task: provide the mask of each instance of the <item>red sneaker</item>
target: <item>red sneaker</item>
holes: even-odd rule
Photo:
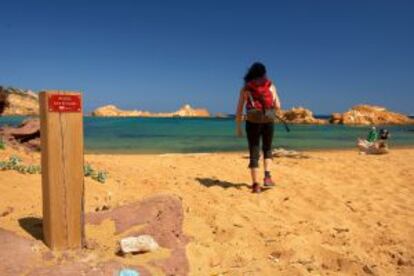
[[[270,177],[265,177],[264,180],[264,186],[267,187],[274,187],[275,185],[275,184]]]
[[[252,193],[261,193],[262,190],[259,184],[258,183],[254,183],[252,186]]]

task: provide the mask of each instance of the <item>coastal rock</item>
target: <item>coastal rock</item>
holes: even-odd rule
[[[124,110],[120,109],[114,105],[105,105],[107,106],[103,106],[96,109],[92,112],[92,116],[103,117],[141,117],[149,114],[149,112],[142,111],[136,110]]]
[[[207,109],[201,108],[192,108],[189,104],[185,105],[175,112],[165,113],[152,113],[147,111],[133,110],[124,110],[120,109],[114,105],[107,105],[96,109],[92,112],[92,116],[101,117],[209,117],[210,115]]]
[[[414,120],[405,115],[393,112],[388,110],[384,107],[379,106],[363,105],[359,105],[353,107],[346,112],[342,114],[338,113],[333,113],[329,121],[334,124],[357,125],[393,125],[414,124]]]
[[[190,105],[186,104],[177,111],[176,112],[175,111],[173,116],[184,117],[210,117],[210,114],[208,110],[204,108],[192,108]]]
[[[287,122],[289,123],[296,124],[326,124],[327,120],[317,119],[313,116],[313,112],[308,109],[301,107],[299,107],[295,108],[295,107],[290,110],[282,111],[281,114],[281,118]]]
[[[0,115],[14,115],[25,116],[38,115],[39,111],[38,95],[29,90],[24,90],[8,87],[10,88],[5,88],[0,86]]]
[[[39,119],[29,119],[24,121],[17,127],[6,127],[0,128],[0,135],[8,145],[17,146],[21,145],[28,149],[33,150],[40,150],[40,123]]]
[[[224,113],[220,112],[219,112],[215,114],[215,117],[218,118],[229,118],[230,117],[229,114]]]

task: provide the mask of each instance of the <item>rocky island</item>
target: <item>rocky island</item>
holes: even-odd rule
[[[318,125],[327,124],[327,120],[317,119],[314,116],[312,111],[308,109],[301,107],[295,107],[289,110],[281,111],[281,119],[282,119],[288,123],[295,124],[314,124]]]
[[[303,107],[297,107],[287,110],[281,111],[279,115],[285,121],[292,124],[307,124],[320,125],[329,123],[333,124],[356,125],[395,125],[414,124],[414,120],[408,116],[388,110],[384,107],[371,105],[358,105],[343,113],[333,113],[330,118],[329,121],[315,118],[312,111]],[[37,116],[39,112],[38,94],[30,90],[26,90],[10,87],[7,88],[0,86],[0,116]],[[114,105],[108,105],[97,108],[90,115],[100,117],[167,117],[211,117],[210,112],[204,108],[194,108],[187,104],[176,111],[172,112],[160,112],[160,113],[138,110],[123,110]],[[229,117],[223,113],[217,113],[215,117],[222,118]]]
[[[395,125],[414,124],[414,120],[409,117],[405,115],[387,110],[385,107],[369,105],[358,105],[353,107],[345,113],[333,113],[329,121],[333,124],[356,125]]]
[[[134,110],[126,110],[120,109],[114,105],[107,105],[96,109],[92,112],[92,116],[101,117],[210,117],[210,114],[208,110],[204,108],[194,108],[187,104],[178,110],[174,112],[162,113],[153,113],[148,111]]]

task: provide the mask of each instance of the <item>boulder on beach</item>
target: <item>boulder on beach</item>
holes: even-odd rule
[[[294,107],[293,109],[287,110],[281,112],[281,118],[284,120],[288,123],[295,124],[326,124],[327,120],[317,119],[313,116],[313,112],[311,110],[301,107]]]
[[[414,120],[409,117],[405,115],[387,110],[385,107],[368,105],[358,105],[353,107],[345,113],[333,113],[329,121],[334,124],[357,125],[395,125],[414,124]]]
[[[21,123],[18,127],[4,127],[0,128],[0,135],[7,144],[15,147],[22,146],[30,150],[36,150],[36,151],[40,150],[40,123],[39,119],[27,119]]]
[[[22,116],[30,116],[39,114],[39,110],[38,95],[30,90],[24,90],[11,87],[7,88],[0,86],[0,115],[11,116],[15,115]]]

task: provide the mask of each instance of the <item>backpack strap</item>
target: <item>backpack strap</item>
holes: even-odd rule
[[[249,90],[247,88],[246,90],[248,97],[249,101],[250,99],[250,103],[253,108],[256,108],[254,102],[254,100]]]

